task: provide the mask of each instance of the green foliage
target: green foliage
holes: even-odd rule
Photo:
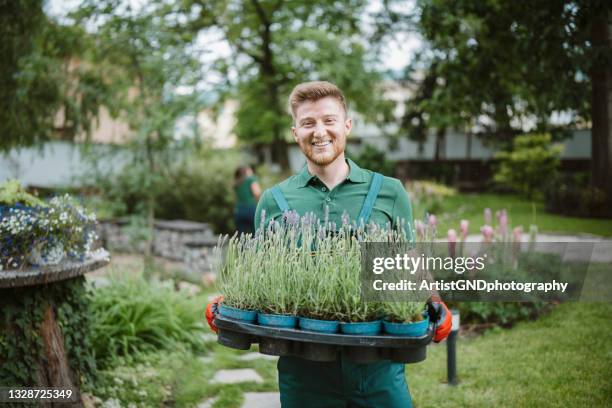
[[[105,367],[112,363],[118,356],[128,358],[137,354],[160,350],[171,350],[181,344],[193,350],[199,350],[202,346],[201,336],[204,331],[204,320],[198,311],[201,306],[201,300],[185,298],[182,294],[175,292],[172,287],[165,286],[160,282],[148,282],[141,275],[132,277],[113,277],[110,285],[96,290],[91,296],[92,330],[92,347],[99,365]]]
[[[424,306],[422,302],[406,302],[399,301],[395,302],[384,302],[383,309],[384,313],[389,321],[397,323],[416,322],[423,320],[423,316]]]
[[[567,302],[558,306],[549,314],[535,321],[520,323],[511,330],[491,331],[482,336],[464,336],[460,333],[457,342],[457,350],[459,386],[453,387],[441,384],[447,365],[447,347],[428,347],[426,364],[409,364],[406,368],[414,405],[447,408],[459,407],[516,406],[534,407],[543,406],[608,406],[612,397],[609,385],[609,379],[612,345],[608,340],[612,333],[612,327],[607,316],[612,312],[612,303]],[[588,323],[584,321],[584,316],[593,316]]]
[[[3,1],[0,12],[0,35],[3,40],[0,49],[0,58],[3,62],[0,68],[0,99],[5,102],[0,113],[0,150],[7,150],[12,147],[36,144],[53,137],[72,138],[90,130],[92,120],[98,116],[101,99],[108,87],[105,81],[93,74],[99,67],[81,62],[88,60],[87,53],[90,38],[81,27],[67,26],[54,21],[43,14],[43,0],[19,0],[15,1]]]
[[[482,2],[419,0],[415,9],[403,15],[396,13],[395,18],[408,24],[418,20],[417,27],[424,39],[424,48],[407,71],[407,79],[418,84],[418,90],[407,107],[404,127],[423,137],[428,128],[478,129],[478,133],[496,143],[509,142],[517,132],[523,132],[524,117],[535,117],[537,131],[552,129],[551,113],[562,111],[572,111],[571,123],[577,123],[589,118],[591,82],[588,76],[592,62],[602,57],[592,44],[590,26],[597,13],[607,13],[604,2],[580,2],[552,1],[523,3],[488,0]],[[391,9],[396,1],[385,4]],[[416,75],[425,70],[425,75]]]
[[[95,396],[105,401],[105,405],[117,404],[121,406],[147,407],[160,406],[173,402],[174,382],[185,374],[184,367],[189,364],[189,359],[193,360],[193,355],[180,347],[174,350],[163,352],[153,352],[130,358],[117,358],[113,366],[100,370],[95,390],[91,390]]]
[[[64,339],[64,343],[71,368],[77,374],[76,381],[86,390],[93,385],[96,377],[96,363],[93,357],[90,340],[91,333],[89,305],[83,276],[75,279],[55,283],[51,285],[18,288],[0,289],[0,361],[0,384],[7,386],[37,386],[38,364],[43,355],[43,344],[39,333],[45,308],[48,304],[54,311]]]
[[[145,209],[148,229],[152,229],[155,215],[155,199],[173,161],[170,154],[173,150],[177,119],[199,111],[202,105],[197,88],[200,78],[201,68],[198,49],[186,38],[168,26],[167,21],[156,16],[154,8],[143,6],[135,6],[124,1],[121,8],[114,0],[86,0],[72,16],[78,25],[94,27],[94,46],[90,50],[92,62],[105,69],[98,78],[113,78],[113,87],[103,96],[102,101],[116,116],[120,115],[129,124],[130,134],[126,145],[130,151],[130,164],[134,183],[146,198],[142,203]],[[152,251],[152,240],[148,239],[145,248],[146,255]]]
[[[464,302],[457,305],[460,311],[462,322],[475,324],[484,323],[492,323],[504,326],[509,326],[519,321],[532,319],[538,316],[546,305],[544,302]]]
[[[190,146],[176,147],[167,153],[172,164],[167,167],[157,180],[154,189],[155,212],[158,219],[183,219],[209,223],[217,233],[228,233],[233,231],[233,208],[235,200],[233,189],[234,170],[241,164],[241,156],[236,152],[228,150],[215,150],[201,147],[196,153],[192,151]],[[93,165],[92,174],[87,176],[85,181],[94,179],[95,189],[101,194],[96,200],[89,200],[94,208],[105,207],[107,217],[119,217],[127,215],[139,215],[142,219],[146,214],[146,208],[144,204],[151,188],[141,183],[147,170],[139,163],[128,161],[118,173],[108,173],[100,171]],[[106,157],[100,157],[96,161],[102,161]]]
[[[604,190],[589,185],[589,178],[579,174],[572,176],[561,176],[551,179],[547,184],[545,192],[545,207],[547,211],[554,213],[572,216],[585,217],[608,217],[612,216],[612,210],[607,202],[607,196]]]
[[[509,259],[504,260],[503,250],[501,250],[493,257],[498,258],[496,263],[488,267],[488,273],[506,280],[508,276],[519,277],[519,280],[526,281],[535,276],[540,281],[551,280],[555,277],[561,276],[571,287],[577,284],[581,286],[583,282],[576,282],[572,277],[584,276],[579,272],[587,267],[574,263],[563,262],[562,257],[556,254],[537,252],[520,253],[517,259],[516,270]],[[461,312],[461,318],[463,322],[476,324],[491,323],[508,327],[521,320],[536,319],[551,303],[540,301],[531,301],[529,302],[460,302],[457,306]]]
[[[374,171],[383,174],[383,175],[393,177],[395,169],[395,162],[386,159],[386,156],[384,152],[379,150],[374,146],[370,145],[366,145],[358,156],[353,159],[360,167]]]
[[[439,213],[442,209],[442,204],[446,198],[456,195],[456,190],[443,184],[437,183],[432,181],[420,180],[415,180],[408,183],[406,186],[412,205],[424,210],[426,213],[435,214]]]
[[[11,206],[15,204],[20,204],[31,207],[36,206],[45,206],[44,202],[35,196],[28,193],[23,188],[18,180],[8,180],[1,184],[0,185],[0,205],[6,205]]]
[[[270,188],[291,176],[291,173],[274,172],[272,168],[268,164],[263,163],[255,168],[254,172],[261,187],[262,191],[266,189]]]
[[[380,69],[369,59],[363,38],[367,36],[359,17],[365,12],[368,2],[363,0],[346,0],[338,2],[285,2],[264,0],[244,1],[213,0],[208,2],[192,1],[169,5],[165,15],[174,17],[177,13],[186,19],[176,29],[191,37],[199,33],[220,33],[231,46],[232,54],[230,58],[224,56],[215,61],[215,67],[223,77],[227,78],[227,86],[221,96],[237,98],[239,104],[235,132],[240,139],[248,142],[269,143],[273,141],[284,157],[274,157],[285,166],[289,163],[284,141],[289,137],[290,118],[287,113],[286,100],[291,90],[297,83],[309,80],[328,80],[337,84],[345,93],[352,109],[379,123],[389,117],[390,105],[382,100],[379,86],[381,78]]]
[[[227,233],[233,231],[233,209],[235,200],[233,188],[234,172],[241,162],[238,152],[203,149],[197,153],[183,160],[170,172],[156,198],[156,212],[161,219],[185,219],[209,223],[216,233]]]
[[[528,198],[532,198],[536,192],[541,194],[548,181],[555,177],[560,163],[559,157],[564,147],[557,145],[551,145],[551,134],[533,134],[519,136],[514,139],[512,152],[498,152],[495,157],[500,160],[500,166],[494,177],[495,182],[508,187],[524,195]]]

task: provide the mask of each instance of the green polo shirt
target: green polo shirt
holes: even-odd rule
[[[312,211],[319,219],[324,219],[327,206],[329,221],[334,222],[338,226],[342,226],[342,214],[346,211],[350,217],[351,221],[357,220],[358,216],[370,187],[370,183],[374,173],[366,169],[362,169],[351,160],[347,159],[350,170],[348,176],[345,180],[330,191],[315,175],[311,175],[306,166],[298,173],[281,182],[279,186],[288,203],[290,209],[296,211],[301,216]],[[390,223],[396,228],[401,221],[408,239],[413,241],[412,223],[412,211],[407,192],[399,180],[391,177],[384,177],[380,191],[374,204],[370,220],[380,226],[384,226]],[[261,221],[261,214],[264,209],[266,226],[271,219],[278,220],[282,217],[281,210],[277,205],[270,190],[265,190],[258,204],[255,217],[255,227],[259,228]]]

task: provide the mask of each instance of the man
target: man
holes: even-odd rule
[[[412,214],[407,194],[399,180],[378,175],[368,170],[359,168],[354,162],[345,158],[346,139],[352,128],[352,120],[348,118],[345,99],[339,88],[328,82],[309,82],[296,85],[289,98],[289,105],[294,122],[291,131],[296,142],[305,156],[307,164],[302,171],[263,193],[256,211],[255,226],[259,227],[262,222],[262,214],[265,209],[265,225],[272,219],[281,220],[285,210],[291,209],[302,215],[311,212],[323,219],[325,212],[331,221],[342,226],[341,217],[345,211],[352,220],[361,220],[382,225],[389,223],[396,227],[398,222],[406,221],[404,228],[408,237],[412,239]],[[412,405],[406,382],[403,364],[382,361],[371,364],[355,364],[341,354],[335,362],[314,362],[295,357],[280,357],[278,362],[279,382],[282,406],[291,408],[298,407],[345,407],[406,408]],[[432,303],[441,316],[437,328],[434,340],[441,341],[449,334],[451,322],[450,312],[438,298]],[[212,327],[214,305],[210,305],[208,315]]]

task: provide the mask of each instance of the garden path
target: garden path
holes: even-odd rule
[[[223,369],[216,372],[211,382],[219,384],[232,384],[246,382],[250,382],[263,383],[263,379],[254,369],[248,368],[241,369]]]
[[[277,392],[248,392],[244,394],[244,402],[241,408],[281,408],[280,399],[280,394]]]
[[[536,250],[542,249],[545,252],[559,250],[564,247],[558,245],[552,246],[546,244],[559,243],[574,243],[593,244],[593,249],[589,259],[581,259],[593,262],[604,263],[612,262],[612,240],[586,234],[582,235],[541,234],[537,234],[537,241]],[[467,235],[466,242],[477,243],[482,241],[482,235],[476,234]],[[565,259],[580,259],[582,254],[574,253],[564,253]],[[521,241],[526,249],[526,245],[529,241],[529,234],[524,232],[521,236]],[[436,239],[437,242],[446,242],[445,238]],[[581,252],[579,251],[571,251],[574,252]]]

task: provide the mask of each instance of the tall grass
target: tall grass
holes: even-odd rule
[[[177,293],[173,289],[158,282],[148,282],[141,276],[134,277],[113,277],[110,285],[95,290],[91,296],[93,329],[92,343],[97,361],[103,366],[110,361],[119,356],[129,357],[141,353],[162,349],[172,350],[180,345],[196,350],[203,346],[201,336],[204,332],[204,326],[201,314],[201,300],[185,298],[183,294]]]

